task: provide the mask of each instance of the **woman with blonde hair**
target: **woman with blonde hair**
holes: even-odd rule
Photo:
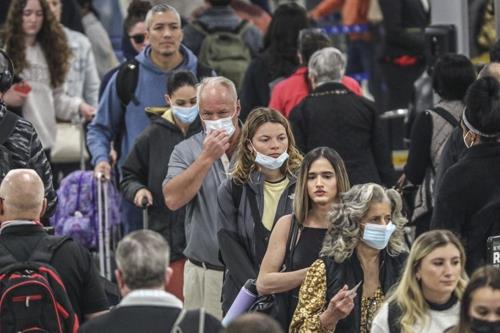
[[[271,231],[276,221],[282,216],[291,212],[292,206],[292,199],[296,181],[296,173],[300,166],[302,157],[296,148],[290,125],[285,117],[273,109],[263,107],[254,109],[243,126],[230,177],[221,185],[218,191],[219,216],[218,227],[218,237],[220,250],[226,269],[222,292],[222,310],[226,313],[247,279],[256,279],[260,264],[265,252]]]
[[[354,186],[347,192],[340,195],[340,202],[332,207],[330,218],[330,227],[325,238],[319,259],[312,264],[301,287],[297,306],[290,327],[290,332],[323,332],[328,331],[369,333],[374,315],[382,303],[385,295],[397,281],[406,256],[406,248],[403,228],[407,221],[401,213],[402,203],[399,195],[394,189],[386,189],[377,184],[369,183]]]
[[[460,309],[460,315],[458,325],[452,329],[445,332],[454,333],[496,333],[500,332],[500,268],[492,266],[484,266],[474,272],[463,294]]]
[[[332,207],[339,199],[339,195],[351,189],[343,160],[335,150],[327,147],[318,147],[309,152],[305,157],[300,168],[294,195],[293,213],[282,217],[271,234],[269,245],[261,265],[257,282],[257,291],[262,295],[277,294],[281,307],[276,319],[278,319],[284,328],[288,328],[290,322],[297,303],[299,288],[303,281],[310,265],[318,258],[325,235],[329,225],[328,214]]]
[[[435,230],[421,234],[413,244],[399,284],[395,287],[394,291],[381,308],[374,320],[371,333],[395,332],[410,333],[440,333],[457,323],[459,312],[459,304],[467,282],[467,276],[465,272],[465,256],[463,247],[459,240],[452,232],[445,230]]]

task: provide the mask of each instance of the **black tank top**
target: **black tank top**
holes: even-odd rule
[[[300,236],[293,253],[291,265],[291,271],[299,270],[310,266],[319,256],[319,255],[327,229],[319,228],[303,227]],[[290,291],[288,295],[288,310],[287,317],[288,323],[289,325],[298,302],[298,297],[300,286]]]
[[[327,229],[319,228],[303,227],[301,232],[300,237],[293,252],[292,262],[291,269],[293,271],[302,269],[308,267],[318,258],[323,242]]]

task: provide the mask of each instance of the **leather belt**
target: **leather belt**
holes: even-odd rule
[[[206,269],[218,271],[224,271],[225,269],[224,267],[220,266],[216,266],[205,262],[201,262],[190,258],[188,258],[189,261],[195,265]]]

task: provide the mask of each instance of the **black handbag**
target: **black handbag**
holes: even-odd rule
[[[248,312],[260,312],[268,315],[276,319],[281,322],[286,315],[286,308],[288,304],[287,299],[284,294],[271,294],[269,295],[263,295],[256,298],[256,299],[249,308]],[[281,272],[287,271],[291,267],[291,263],[298,235],[299,227],[294,215],[292,218],[287,245],[288,250],[285,256],[284,263],[282,267]]]

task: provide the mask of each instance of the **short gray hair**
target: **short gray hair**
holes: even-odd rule
[[[152,18],[154,14],[168,12],[172,12],[177,16],[179,24],[181,24],[181,17],[177,10],[173,7],[165,3],[159,3],[161,4],[154,5],[147,13],[145,20],[146,27],[149,31],[149,29],[151,25]]]
[[[208,86],[222,86],[226,88],[234,98],[235,103],[238,99],[237,90],[235,84],[229,79],[225,77],[221,76],[218,76],[214,77],[208,77],[204,78],[198,86],[197,89],[197,100],[199,104],[201,100],[202,91]]]
[[[321,83],[334,81],[339,83],[344,75],[346,63],[346,57],[341,51],[333,47],[327,47],[315,52],[311,57],[308,64],[309,77],[313,77],[316,79],[316,83]]]
[[[149,230],[141,230],[130,233],[119,242],[116,252],[116,261],[118,270],[121,272],[125,285],[131,290],[140,289],[156,288],[162,286],[165,282],[165,272],[169,265],[170,255],[170,250],[166,241],[159,233]]]

